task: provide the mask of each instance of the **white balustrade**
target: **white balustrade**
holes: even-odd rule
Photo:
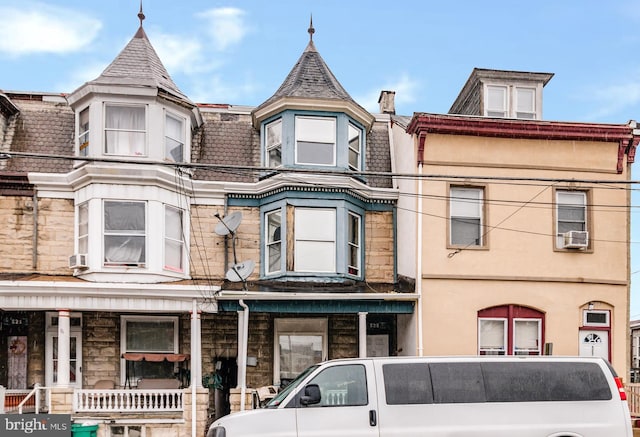
[[[74,412],[166,412],[183,411],[184,407],[183,398],[185,392],[181,389],[135,389],[113,390],[80,389],[74,391]]]

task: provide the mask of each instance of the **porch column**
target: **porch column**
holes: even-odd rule
[[[194,299],[193,309],[191,312],[191,357],[190,361],[191,373],[191,384],[198,388],[202,388],[202,367],[201,344],[201,312],[197,310],[197,305]]]
[[[367,326],[367,322],[366,320],[368,312],[358,312],[359,326],[358,325],[359,340],[358,345],[359,343],[359,357],[364,359],[367,355],[367,346],[366,342]]]
[[[58,387],[70,387],[70,311],[67,309],[58,309],[58,330],[57,353],[57,379],[54,385]]]

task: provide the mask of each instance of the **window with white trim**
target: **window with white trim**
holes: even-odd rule
[[[483,246],[484,192],[483,188],[454,187],[450,187],[450,207],[449,211],[450,217],[450,244],[454,246]]]
[[[279,385],[288,383],[309,366],[327,359],[328,341],[328,320],[324,318],[292,318],[288,319],[274,319],[274,384]]]
[[[361,141],[362,136],[361,133],[361,129],[357,128],[352,123],[348,123],[348,134],[349,156],[348,160],[349,164],[349,169],[355,171],[359,171],[361,168]]]
[[[104,266],[144,266],[146,262],[146,202],[138,201],[118,201],[104,200]]]
[[[336,271],[336,210],[319,208],[295,208],[294,224],[295,233],[294,248],[294,270],[298,272],[321,272],[332,273]]]
[[[583,326],[610,327],[610,310],[584,310],[583,315]]]
[[[332,117],[295,116],[295,148],[296,164],[319,165],[333,166],[336,165],[336,119]]]
[[[121,316],[121,341],[120,348],[122,353],[165,353],[178,354],[178,318],[167,316]],[[122,385],[125,386],[127,375],[132,383],[136,383],[137,379],[144,378],[173,378],[176,370],[176,364],[165,360],[154,362],[145,360],[139,361],[126,361],[122,359],[121,367],[122,371]],[[135,376],[135,380],[130,379]]]
[[[347,237],[348,245],[348,273],[357,276],[360,276],[361,253],[361,233],[360,216],[349,211],[348,216],[348,233]]]
[[[266,224],[265,229],[266,233],[265,237],[266,251],[266,261],[265,273],[269,274],[282,271],[282,250],[281,245],[282,241],[281,236],[282,217],[281,210],[279,209],[274,211],[270,212],[265,215],[266,219]]]
[[[265,129],[266,133],[266,167],[273,168],[280,167],[282,164],[282,120],[279,119],[266,125]]]
[[[78,135],[79,141],[79,156],[88,156],[89,150],[89,126],[90,128],[89,119],[89,107],[87,107],[79,113]]]
[[[516,87],[515,90],[515,118],[522,119],[536,119],[536,88]]]
[[[164,268],[171,271],[184,272],[184,252],[183,215],[183,211],[177,208],[165,205],[164,258]]]
[[[166,113],[165,116],[165,159],[172,162],[184,162],[185,137],[185,118],[179,117]]]
[[[570,231],[587,231],[587,193],[583,191],[563,190],[556,190],[556,248],[564,248],[564,235]]]
[[[507,117],[508,111],[507,113],[508,103],[507,99],[508,88],[505,86],[487,86],[487,93],[485,115],[492,117]]]
[[[146,156],[146,107],[141,105],[137,105],[105,104],[105,142],[104,149],[106,154],[126,156]]]
[[[544,314],[534,309],[517,305],[511,304],[484,309],[478,312],[478,355],[541,355],[544,338]]]
[[[88,203],[79,204],[78,209],[78,254],[88,254],[89,221]]]

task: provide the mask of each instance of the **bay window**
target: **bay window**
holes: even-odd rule
[[[278,167],[282,165],[282,120],[279,119],[268,124],[265,129],[266,131],[266,167],[273,168]]]
[[[361,248],[360,244],[361,238],[360,216],[359,216],[350,212],[348,214],[348,233],[347,237],[348,245],[348,273],[354,275],[359,276],[360,272],[361,252]]]
[[[146,258],[146,202],[136,201],[104,201],[104,266],[144,266]]]
[[[183,223],[183,212],[179,209],[165,205],[165,221],[164,268],[170,270],[180,272],[184,272],[184,246]]]
[[[296,164],[323,165],[331,166],[336,164],[336,119],[333,117],[322,117],[296,116],[295,124]]]
[[[88,254],[88,247],[89,225],[89,221],[88,204],[83,202],[78,208],[78,253],[81,254]]]
[[[294,256],[294,270],[298,272],[325,272],[330,273],[336,271],[336,209],[308,208],[296,208],[294,226],[295,231]]]
[[[267,260],[266,265],[266,274],[282,271],[281,261],[282,257],[281,256],[282,251],[281,246],[281,212],[278,208],[278,210],[266,214],[266,234],[265,238],[266,246],[266,256]]]
[[[146,113],[145,106],[137,105],[133,106],[108,104],[105,107],[105,154],[129,156],[146,156]]]
[[[184,129],[185,122],[183,118],[177,117],[167,113],[165,116],[165,159],[174,162],[180,162],[184,161],[185,131],[185,127]]]
[[[79,143],[79,156],[88,156],[89,150],[89,106],[80,112],[79,117],[78,133]]]
[[[359,171],[361,168],[361,131],[358,127],[357,129],[352,123],[348,123],[348,134],[349,156],[348,160],[349,164],[349,169],[355,171]]]

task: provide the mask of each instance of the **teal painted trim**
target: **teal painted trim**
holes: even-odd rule
[[[364,312],[380,314],[413,314],[416,302],[410,301],[387,301],[349,300],[290,300],[286,301],[276,300],[249,300],[245,298],[244,303],[249,306],[250,312],[274,313],[300,313],[323,314],[356,314],[359,312]],[[218,309],[223,312],[232,312],[241,311],[242,307],[235,301],[218,300]]]
[[[227,202],[228,206],[246,207],[259,207],[283,200],[288,200],[290,204],[295,204],[297,199],[304,200],[318,200],[322,201],[331,200],[335,201],[339,200],[347,202],[366,211],[384,212],[393,210],[394,204],[387,202],[368,202],[352,195],[347,192],[323,190],[320,188],[317,190],[311,191],[283,189],[266,196],[238,195],[230,193],[227,198]]]

